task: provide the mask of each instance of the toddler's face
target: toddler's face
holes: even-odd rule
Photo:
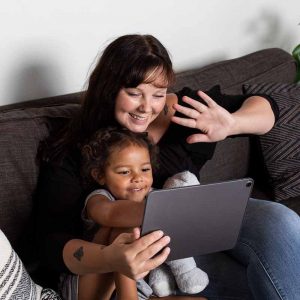
[[[149,192],[153,182],[152,171],[149,152],[147,148],[135,145],[131,145],[121,150],[114,150],[109,157],[109,160],[103,176],[99,181],[100,184],[104,184],[117,200],[122,200],[143,201],[145,197]]]

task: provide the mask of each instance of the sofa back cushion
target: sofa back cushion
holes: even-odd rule
[[[259,137],[259,141],[264,162],[263,162],[267,172],[270,185],[272,187],[273,197],[276,201],[281,201],[296,197],[300,197],[300,84],[295,84],[273,83],[268,82],[243,86],[246,94],[266,94],[272,96],[278,105],[279,111],[279,118],[274,127],[266,134]]]
[[[49,135],[49,130],[54,123],[69,118],[79,106],[78,104],[67,104],[50,107],[18,109],[0,113],[0,178],[1,182],[0,187],[1,202],[0,217],[0,227],[7,236],[14,247],[17,247],[17,242],[28,224],[32,210],[32,198],[36,186],[39,169],[36,157],[39,142]]]
[[[80,93],[71,94],[37,100],[19,104],[0,107],[0,208],[0,226],[15,248],[30,219],[32,212],[32,200],[37,180],[39,169],[36,159],[37,149],[41,140],[48,136],[49,130],[52,126],[70,118],[79,107],[77,103],[81,97]],[[280,49],[267,49],[235,59],[223,61],[190,71],[177,74],[177,82],[171,90],[178,90],[187,85],[192,88],[205,90],[216,84],[220,84],[223,93],[242,93],[242,84],[247,83],[267,81],[284,82],[292,82],[295,75],[296,66],[292,56]],[[201,182],[207,182],[243,177],[247,174],[249,162],[249,139],[240,137],[218,143],[214,157],[204,167],[201,173]]]

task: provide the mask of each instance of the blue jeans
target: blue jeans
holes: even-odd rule
[[[250,199],[247,207],[245,216],[239,238],[236,247],[229,251],[196,257],[195,259],[200,268],[208,273],[210,282],[207,288],[199,295],[207,297],[209,299],[241,299],[245,300],[252,299],[275,300],[279,299],[294,300],[300,300],[300,218],[295,212],[280,204],[273,202],[261,200]]]

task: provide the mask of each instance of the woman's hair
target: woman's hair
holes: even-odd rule
[[[86,144],[82,146],[81,151],[82,156],[81,165],[81,172],[83,180],[86,184],[90,184],[95,181],[92,176],[92,170],[97,169],[99,176],[103,175],[106,167],[109,162],[110,155],[115,151],[119,151],[131,145],[147,149],[149,153],[152,169],[157,168],[157,158],[158,148],[148,137],[147,133],[136,133],[124,128],[120,129],[115,127],[110,127],[108,128],[98,130]]]
[[[43,157],[46,160],[63,156],[68,149],[75,146],[79,146],[97,130],[100,128],[111,126],[118,126],[115,116],[115,100],[121,88],[128,87],[135,87],[142,83],[153,83],[159,76],[162,80],[161,85],[166,88],[173,83],[175,77],[170,58],[166,48],[154,37],[150,35],[141,35],[135,34],[121,36],[108,45],[90,76],[87,90],[84,94],[80,111],[63,130],[58,138],[53,142],[48,143],[50,147]]]

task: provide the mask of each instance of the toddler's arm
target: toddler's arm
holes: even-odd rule
[[[86,206],[86,210],[87,216],[95,222],[103,226],[112,227],[136,227],[141,226],[144,212],[145,202],[136,202],[128,200],[123,200],[111,201],[103,195],[92,195],[88,200]]]

